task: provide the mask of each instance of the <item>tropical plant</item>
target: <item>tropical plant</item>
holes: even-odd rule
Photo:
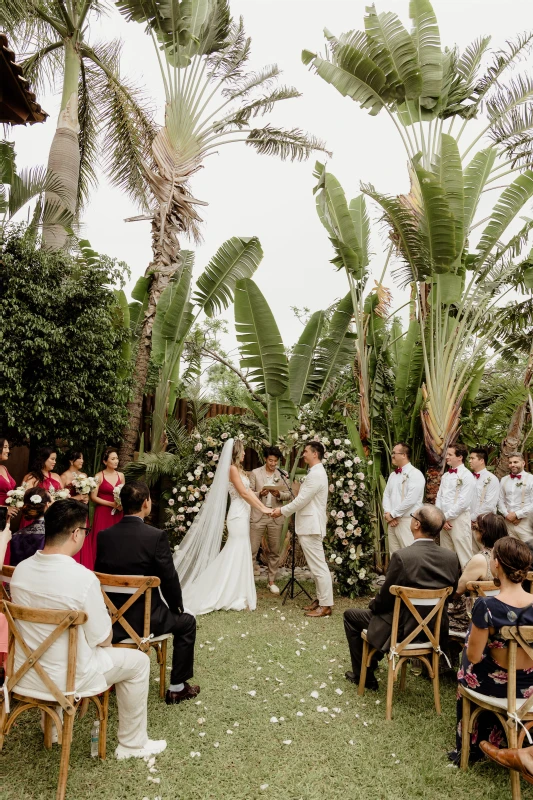
[[[129,364],[124,361],[122,345],[129,335],[111,285],[123,283],[125,266],[92,250],[87,242],[79,242],[79,252],[75,255],[59,252],[50,253],[42,250],[33,235],[24,235],[24,228],[12,226],[5,231],[1,248],[0,301],[4,312],[0,317],[0,370],[3,377],[0,388],[0,427],[14,439],[48,443],[60,438],[78,446],[91,447],[99,441],[112,442],[119,436],[125,417],[125,404],[130,378]]]
[[[242,279],[236,283],[235,298],[235,321],[241,359],[240,365],[256,395],[248,401],[248,406],[268,430],[269,442],[275,442],[286,433],[297,418],[300,409],[310,403],[315,410],[333,396],[339,377],[353,360],[354,342],[351,324],[353,311],[350,293],[337,304],[329,322],[326,333],[321,336],[326,313],[318,311],[311,315],[289,359],[288,357],[275,318],[266,300],[257,286],[251,279]]]
[[[96,165],[98,156],[112,182],[145,207],[147,200],[143,161],[156,130],[141,92],[120,74],[121,41],[89,44],[90,21],[98,18],[107,8],[96,0],[5,0],[0,6],[0,29],[5,30],[25,55],[22,65],[26,79],[39,89],[62,82],[62,97],[57,126],[48,159],[48,173],[55,181],[46,186],[43,238],[44,248],[56,250],[65,246],[67,235],[64,225],[53,216],[60,208],[72,220],[88,197],[91,188],[96,185]]]
[[[135,393],[129,405],[129,421],[124,433],[121,457],[123,462],[132,458],[141,411],[142,398],[150,361],[151,337],[157,303],[162,293],[182,263],[178,258],[181,234],[196,240],[200,237],[200,208],[207,203],[192,196],[191,185],[192,177],[203,167],[208,156],[229,144],[243,142],[260,153],[291,160],[307,158],[313,150],[324,149],[323,142],[295,128],[286,130],[269,123],[258,127],[256,118],[269,114],[277,103],[298,97],[300,93],[292,87],[276,85],[281,72],[275,63],[255,73],[247,69],[252,41],[245,35],[242,19],[237,23],[232,20],[227,0],[194,0],[170,4],[161,0],[118,0],[117,5],[126,18],[143,24],[152,38],[159,61],[165,96],[165,123],[153,141],[151,165],[144,172],[153,200],[151,213],[140,217],[152,221],[153,260],[148,267],[149,290],[135,372]]]
[[[531,159],[533,119],[533,82],[529,76],[506,78],[506,74],[529,50],[533,34],[522,35],[494,55],[482,74],[482,63],[488,51],[489,37],[479,39],[461,53],[455,48],[442,50],[436,17],[429,0],[411,0],[409,7],[413,28],[410,34],[393,12],[378,14],[372,5],[367,12],[364,31],[352,31],[337,37],[326,31],[327,49],[326,58],[304,50],[303,59],[327,82],[375,116],[384,110],[401,139],[408,157],[410,192],[396,197],[384,195],[367,183],[362,191],[379,205],[388,228],[397,265],[395,276],[402,285],[412,284],[420,335],[423,363],[421,418],[430,480],[429,497],[436,491],[446,448],[459,434],[462,405],[473,402],[482,376],[489,342],[506,314],[500,301],[516,283],[517,261],[533,225],[529,218],[516,233],[511,226],[533,194],[533,172],[526,168]],[[479,205],[486,192],[500,188],[504,189],[489,215],[479,220]],[[479,134],[479,122],[471,123],[477,133],[467,146],[462,146],[469,123],[483,114],[485,118]],[[462,123],[455,139],[452,132],[458,117]],[[483,225],[481,235],[474,247],[475,230]],[[472,155],[473,148],[483,139],[484,148]],[[518,172],[510,184],[507,176]]]

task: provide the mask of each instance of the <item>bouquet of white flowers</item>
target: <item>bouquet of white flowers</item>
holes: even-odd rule
[[[72,485],[76,491],[77,494],[88,495],[97,488],[97,482],[95,478],[86,476],[77,475],[72,481]]]
[[[26,490],[26,486],[24,482],[21,486],[7,492],[6,501],[5,501],[7,506],[17,508],[19,509],[23,507],[23,500]]]
[[[118,508],[114,508],[111,513],[113,515],[118,511],[122,510],[120,502],[120,494],[124,484],[119,484],[113,488],[113,495],[115,503],[117,504]]]
[[[70,498],[70,491],[66,488],[58,489],[50,488],[48,491],[51,497],[51,501],[54,502],[58,500],[61,500]]]

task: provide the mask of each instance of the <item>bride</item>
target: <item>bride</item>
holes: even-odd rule
[[[251,505],[267,514],[271,513],[250,490],[250,483],[242,468],[245,451],[242,441],[230,439],[224,445],[211,489],[196,519],[180,545],[175,551],[174,562],[181,583],[184,607],[194,615],[206,614],[216,610],[256,610],[256,593],[249,530]],[[232,501],[227,516],[228,537],[224,548],[220,551],[228,493]]]

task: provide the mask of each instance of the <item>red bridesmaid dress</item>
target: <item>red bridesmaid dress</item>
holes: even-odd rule
[[[0,506],[6,506],[7,492],[16,488],[16,482],[6,469],[6,475],[0,474]],[[9,565],[10,561],[10,544],[8,544],[6,551],[4,564]]]
[[[89,569],[94,569],[94,563],[96,559],[97,543],[97,536],[100,531],[111,527],[120,521],[123,516],[123,512],[115,509],[115,514],[110,506],[96,505],[91,532],[89,536],[92,553],[92,565]],[[114,502],[113,489],[119,485],[123,482],[119,474],[117,483],[113,486],[106,478],[102,471],[102,481],[99,486],[97,492],[97,496],[109,502]]]
[[[63,488],[61,481],[55,479],[50,476],[48,476],[38,483],[35,488],[39,488],[43,489],[48,492],[52,489],[58,491]],[[29,526],[34,520],[29,520],[21,519],[19,526],[19,530],[23,529]]]

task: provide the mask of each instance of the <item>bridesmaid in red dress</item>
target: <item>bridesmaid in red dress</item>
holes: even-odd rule
[[[96,557],[97,536],[99,532],[116,524],[123,518],[122,508],[114,501],[113,491],[116,486],[125,483],[124,475],[117,470],[119,462],[118,454],[116,448],[108,447],[101,458],[105,468],[95,476],[98,484],[97,489],[91,493],[91,499],[96,505],[91,533],[87,538],[91,540],[93,570]]]
[[[32,468],[28,474],[23,478],[27,489],[37,487],[49,492],[53,490],[57,491],[63,488],[59,474],[54,471],[57,459],[57,453],[55,449],[51,447],[43,447],[38,449],[32,464]],[[31,524],[31,520],[23,520],[20,521],[19,530]]]
[[[82,472],[84,460],[82,451],[70,450],[66,455],[69,465],[68,469],[60,475],[63,488],[68,488],[72,498],[89,505],[89,495],[78,494],[71,482],[77,477],[87,477],[86,473]],[[92,547],[90,541],[90,536],[86,536],[82,549],[73,557],[75,561],[92,570],[94,566],[94,560],[92,556]],[[86,525],[89,526],[88,520]]]

